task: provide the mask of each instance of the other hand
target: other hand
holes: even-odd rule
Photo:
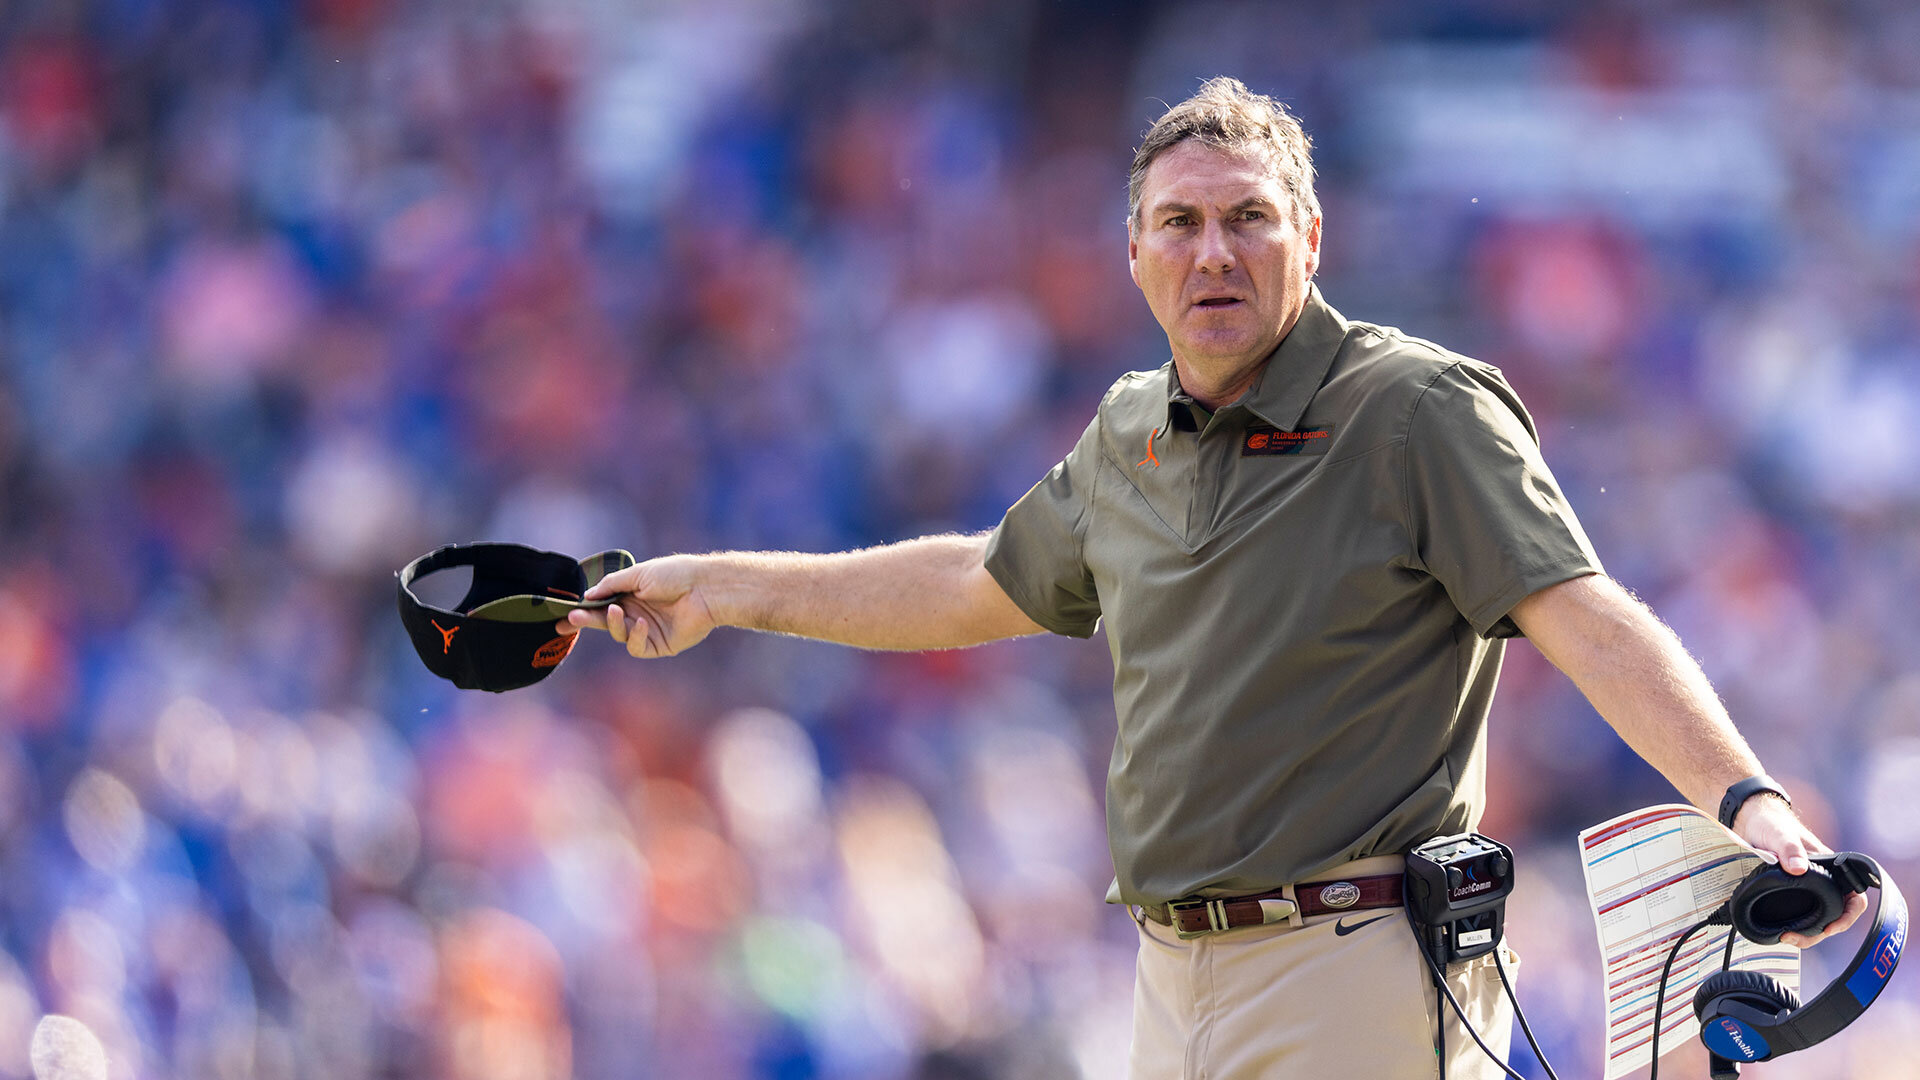
[[[1807,873],[1810,855],[1831,853],[1831,849],[1819,840],[1783,800],[1765,793],[1749,798],[1736,815],[1734,831],[1755,848],[1773,854],[1788,874],[1797,875]],[[1867,899],[1861,894],[1849,893],[1842,915],[1816,933],[1788,933],[1781,936],[1781,941],[1799,948],[1806,948],[1830,936],[1844,932],[1867,910]]]
[[[584,628],[604,629],[635,658],[652,658],[676,655],[701,642],[718,625],[699,590],[697,578],[698,556],[674,555],[649,560],[609,575],[587,591],[583,598],[592,601],[614,596],[615,603],[603,609],[575,609],[555,627],[563,635],[573,634]]]

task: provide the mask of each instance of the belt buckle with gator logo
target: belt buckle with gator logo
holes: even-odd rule
[[[1319,893],[1319,902],[1328,908],[1341,909],[1351,907],[1361,899],[1361,892],[1358,886],[1349,881],[1338,881],[1322,887]]]
[[[1324,455],[1327,451],[1334,428],[1331,424],[1322,427],[1306,428],[1295,431],[1285,431],[1267,426],[1256,426],[1249,429],[1243,440],[1241,456],[1279,456]]]

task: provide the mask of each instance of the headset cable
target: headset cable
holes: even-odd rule
[[[1492,1051],[1467,1017],[1462,1006],[1445,982],[1445,975],[1428,950],[1416,929],[1415,933],[1417,949],[1434,977],[1436,986],[1461,1020],[1469,1035],[1491,1061],[1513,1080],[1527,1080]],[[1550,1080],[1558,1080],[1551,1066],[1540,1053],[1516,997],[1512,1001],[1531,1047]],[[1441,1030],[1440,1043],[1442,1050],[1440,1059],[1441,1075],[1444,1080],[1446,1069],[1446,1060],[1444,1054],[1444,1013],[1439,1013],[1439,1021]],[[1402,902],[1406,909],[1411,929],[1418,926],[1409,899]],[[1502,968],[1501,978],[1511,998],[1513,991]],[[1495,964],[1499,967],[1496,945]]]

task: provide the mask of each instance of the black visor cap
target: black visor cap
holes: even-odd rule
[[[502,692],[531,685],[550,675],[568,655],[577,636],[558,634],[553,625],[573,609],[606,607],[612,601],[583,602],[581,596],[604,576],[634,564],[631,553],[614,549],[577,561],[569,556],[509,543],[475,543],[442,547],[413,561],[398,573],[398,606],[403,624],[427,669],[461,688]],[[474,577],[466,595],[452,610],[421,602],[412,589],[413,581],[437,571],[471,565]]]

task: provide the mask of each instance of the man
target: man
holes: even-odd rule
[[[1497,370],[1389,329],[1343,319],[1312,286],[1322,235],[1307,136],[1280,104],[1219,78],[1156,121],[1136,155],[1130,181],[1129,258],[1133,278],[1169,339],[1171,363],[1115,382],[1077,446],[986,535],[930,537],[844,554],[733,553],[656,558],[608,578],[589,596],[618,595],[605,615],[573,612],[561,632],[603,626],[636,657],[673,656],[725,624],[883,649],[946,649],[1043,631],[1088,637],[1103,620],[1113,658],[1118,731],[1106,796],[1117,900],[1136,907],[1141,937],[1130,1075],[1139,1080],[1244,1080],[1280,1076],[1433,1077],[1437,1022],[1443,1022],[1448,1077],[1500,1075],[1436,998],[1392,889],[1406,851],[1428,837],[1473,829],[1485,799],[1485,721],[1506,637],[1522,633],[1571,678],[1628,743],[1700,807],[1716,807],[1731,786],[1764,771],[1671,631],[1606,575],[1539,453],[1530,418]],[[1764,793],[1739,805],[1736,830],[1798,874],[1821,845],[1780,796]],[[1449,984],[1491,1046],[1504,1052],[1510,1015],[1489,955],[1447,973]],[[1841,919],[1797,946],[1846,928],[1866,907],[1855,895]]]

